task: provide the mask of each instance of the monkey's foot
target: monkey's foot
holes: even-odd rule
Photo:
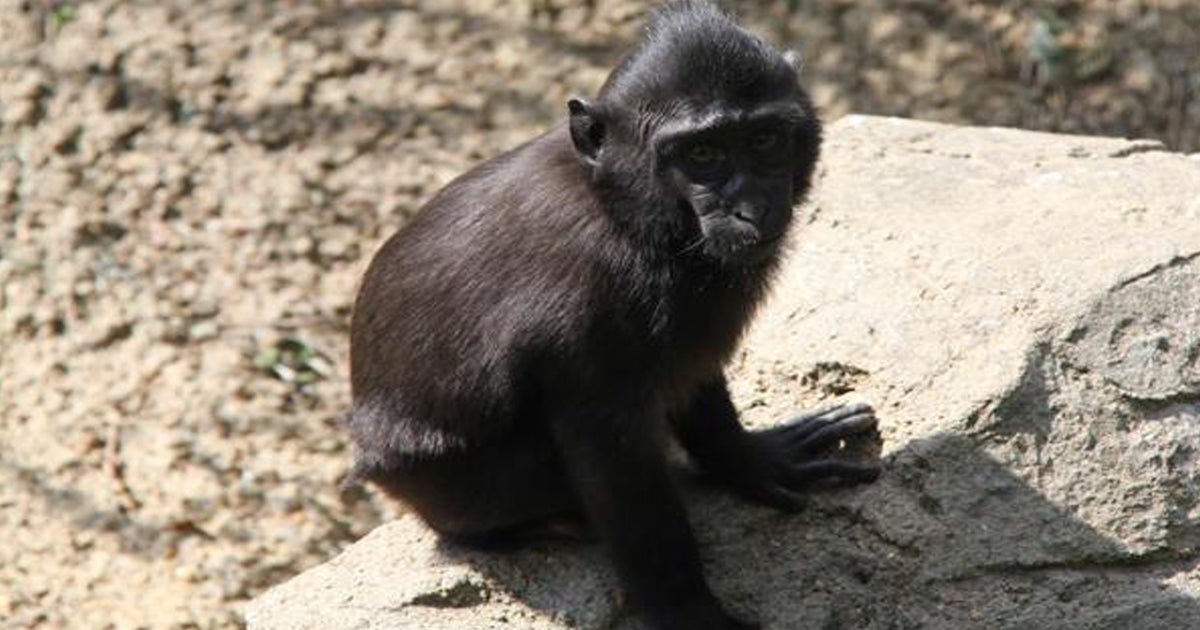
[[[867,483],[878,479],[882,469],[879,461],[855,455],[865,445],[879,445],[876,417],[872,408],[864,404],[835,406],[799,416],[784,425],[753,434],[757,454],[761,459],[761,464],[754,467],[756,474],[736,484],[750,498],[782,509],[794,510],[803,506],[800,492],[819,482],[834,481],[845,484]],[[871,456],[878,457],[877,447]]]
[[[733,617],[726,613],[716,601],[709,596],[703,600],[679,604],[664,608],[649,610],[645,619],[654,630],[759,630],[760,625]]]

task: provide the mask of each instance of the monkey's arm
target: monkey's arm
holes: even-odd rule
[[[803,506],[803,499],[799,492],[815,481],[831,478],[853,483],[874,481],[880,473],[879,464],[824,457],[822,453],[842,440],[871,431],[876,425],[875,413],[866,405],[839,406],[800,416],[781,426],[753,433],[747,431],[741,426],[724,378],[719,378],[699,389],[689,405],[673,419],[679,440],[702,471],[723,482],[748,499],[786,510],[796,510]]]
[[[679,497],[670,478],[661,438],[644,410],[603,405],[594,400],[563,411],[552,423],[552,429],[568,474],[592,526],[606,546],[632,604],[644,613],[655,630],[751,630],[754,626],[737,621],[725,613],[704,580],[697,545]],[[598,400],[620,400],[618,396]]]

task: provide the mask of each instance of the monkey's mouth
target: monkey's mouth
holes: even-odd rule
[[[780,232],[780,233],[763,238],[752,244],[751,247],[760,248],[774,248],[783,241],[786,235],[786,232]]]
[[[733,219],[725,212],[700,212],[690,199],[678,199],[678,206],[686,221],[690,224],[688,232],[692,235],[683,251],[700,251],[706,256],[726,264],[741,266],[752,266],[766,262],[776,254],[787,233],[787,229],[775,229],[765,234],[760,225]]]
[[[725,257],[728,261],[739,265],[750,266],[765,263],[774,257],[779,249],[779,245],[783,240],[783,233],[766,239],[757,240],[737,248]]]
[[[739,266],[754,266],[765,263],[772,259],[777,253],[785,235],[781,233],[765,238],[761,238],[756,234],[743,233],[736,234],[713,234],[705,237],[706,253],[724,263]]]

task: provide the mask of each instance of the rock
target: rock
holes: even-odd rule
[[[295,578],[284,588],[273,589],[252,605],[246,616],[250,628],[320,628],[327,630],[418,628],[448,628],[476,630],[506,626],[534,630],[549,630],[575,624],[585,627],[608,627],[617,597],[610,571],[588,569],[604,566],[600,550],[579,548],[565,554],[558,548],[549,546],[498,556],[460,550],[443,544],[414,517],[409,514],[375,530],[335,559]]]
[[[792,256],[734,366],[735,390],[749,425],[765,426],[795,409],[841,400],[868,400],[878,408],[887,445],[885,476],[871,487],[815,493],[810,510],[793,518],[751,506],[689,481],[692,511],[713,587],[730,607],[757,615],[768,628],[1199,628],[1200,486],[1200,163],[1152,144],[853,116],[832,124],[817,191],[797,220]],[[273,589],[250,604],[246,617],[250,630],[317,628],[631,628],[607,563],[596,547],[550,544],[491,556],[444,546],[410,515],[380,528],[332,561]]]

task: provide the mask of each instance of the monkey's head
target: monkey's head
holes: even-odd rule
[[[756,265],[772,259],[791,220],[793,207],[807,192],[819,150],[820,124],[808,97],[798,84],[796,65],[791,55],[779,52],[735,24],[729,17],[707,2],[675,2],[657,12],[643,42],[612,73],[594,102],[573,98],[568,104],[570,136],[596,187],[609,198],[608,208],[644,236],[649,232],[665,247],[680,247],[726,264]]]

